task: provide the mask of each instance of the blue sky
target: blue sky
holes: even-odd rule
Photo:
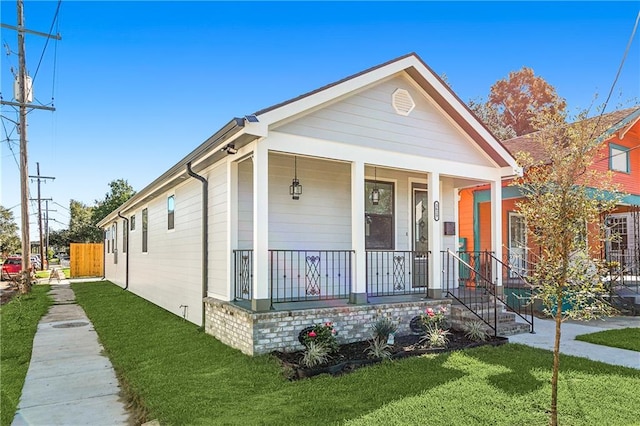
[[[56,176],[56,180],[42,185],[42,196],[55,199],[51,228],[67,227],[70,198],[89,204],[104,198],[111,180],[123,178],[139,191],[235,116],[245,115],[410,52],[416,52],[437,74],[445,74],[454,91],[465,101],[488,95],[491,84],[526,65],[556,88],[559,95],[567,99],[570,113],[589,107],[597,93],[596,105],[604,102],[614,79],[640,9],[640,2],[303,2],[90,2],[68,1],[61,4],[58,27],[62,40],[48,45],[34,84],[35,97],[46,105],[54,95],[57,112],[35,111],[29,115],[29,171],[33,176],[39,161],[42,176]],[[0,145],[1,165],[0,205],[10,208],[20,203],[17,135],[11,122],[4,119]],[[640,37],[636,34],[607,112],[640,96]],[[26,28],[48,33],[58,2],[25,2]],[[17,54],[6,55],[3,47],[0,67],[3,99],[12,99],[12,66],[17,69]],[[27,65],[32,77],[44,48],[44,38],[27,35]],[[2,24],[16,25],[16,2],[0,1]],[[2,28],[2,42],[17,52],[16,33]],[[2,106],[2,116],[16,120],[14,109]],[[20,206],[12,210],[19,223]],[[36,196],[36,184],[31,183],[31,196]],[[30,234],[36,235],[34,217]]]

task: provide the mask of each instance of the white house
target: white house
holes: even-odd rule
[[[323,321],[334,321],[344,342],[368,337],[368,328],[375,315],[391,315],[405,320],[430,305],[447,304],[444,276],[455,271],[447,271],[447,249],[457,250],[458,192],[461,188],[490,183],[492,211],[500,212],[501,181],[517,171],[515,160],[451,90],[416,54],[408,54],[298,97],[228,123],[179,162],[98,224],[105,229],[105,278],[198,325],[222,341],[249,354],[299,346],[296,335],[305,326]],[[501,214],[493,214],[493,250],[497,258],[501,257]]]

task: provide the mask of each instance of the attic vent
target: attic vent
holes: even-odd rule
[[[392,104],[394,108],[397,113],[404,116],[408,116],[415,107],[415,103],[412,98],[408,91],[404,89],[396,89],[392,95]]]

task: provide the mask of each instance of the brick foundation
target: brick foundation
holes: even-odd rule
[[[206,312],[205,331],[229,346],[236,348],[248,355],[256,355],[268,353],[274,350],[291,351],[303,349],[298,340],[298,334],[304,327],[325,322],[333,322],[338,333],[337,339],[340,344],[371,339],[370,328],[377,318],[383,316],[391,318],[399,325],[397,335],[409,334],[409,321],[415,316],[425,312],[427,307],[438,308],[444,305],[449,313],[451,301],[439,299],[407,302],[329,307],[256,313],[231,303],[212,298],[205,298]]]

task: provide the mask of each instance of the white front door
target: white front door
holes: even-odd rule
[[[527,264],[526,266],[527,258],[526,224],[524,217],[518,213],[509,212],[508,219],[508,262],[511,267],[510,274],[510,278],[514,278],[519,275],[526,276]]]

